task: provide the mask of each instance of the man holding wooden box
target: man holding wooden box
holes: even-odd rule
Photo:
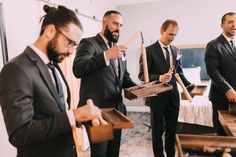
[[[179,93],[177,88],[176,79],[173,75],[173,73],[178,73],[182,81],[185,86],[189,86],[190,82],[184,77],[180,62],[179,50],[175,47],[169,44],[175,39],[178,31],[178,25],[176,21],[172,20],[166,20],[162,25],[160,30],[161,34],[161,38],[156,42],[146,48],[146,52],[148,68],[149,78],[150,81],[157,81],[161,82],[168,83],[173,86],[172,90],[155,95],[157,96],[147,97],[146,100],[146,105],[150,106],[151,116],[150,118],[152,130],[152,142],[154,154],[155,157],[164,157],[162,136],[165,129],[165,151],[168,157],[175,157],[175,135],[180,103]],[[140,56],[140,69],[139,76],[140,80],[144,81],[143,61]]]
[[[43,17],[40,35],[34,43],[26,47],[25,51],[7,63],[2,70],[0,74],[0,102],[9,138],[10,143],[17,148],[17,157],[77,157],[71,129],[76,125],[76,121],[81,122],[88,121],[101,116],[101,112],[95,105],[86,105],[75,110],[70,109],[70,93],[68,85],[62,72],[58,64],[65,58],[73,53],[81,37],[83,29],[79,20],[74,12],[62,6],[56,8],[45,5],[43,10],[47,13]]]
[[[94,102],[99,108],[114,108],[122,113],[126,114],[126,108],[122,100],[122,89],[130,87],[137,85],[131,80],[129,73],[127,72],[126,61],[124,51],[128,48],[124,45],[115,45],[118,41],[122,24],[123,26],[122,16],[119,12],[112,10],[106,12],[103,18],[102,23],[102,31],[93,37],[82,39],[77,50],[76,56],[74,60],[73,69],[74,74],[77,78],[81,78],[80,96],[79,105],[80,106],[84,105],[87,99],[91,98]],[[118,157],[119,153],[121,136],[121,129],[114,129],[114,139],[107,142],[99,143],[95,144],[91,144],[91,157]]]

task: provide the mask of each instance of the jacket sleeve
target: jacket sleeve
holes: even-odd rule
[[[82,39],[77,49],[75,58],[73,64],[73,71],[74,75],[78,78],[85,77],[91,74],[92,73],[97,71],[107,66],[106,65],[106,64],[103,52],[97,52],[96,47],[95,47],[97,43],[95,40],[91,39]]]
[[[32,81],[30,75],[13,63],[8,63],[2,70],[0,74],[0,102],[2,109],[3,114],[6,127],[9,137],[9,142],[16,147],[24,147],[24,146],[36,144],[50,140],[66,133],[70,133],[71,129],[67,116],[65,112],[60,113],[53,116],[49,115],[44,119],[34,119],[35,112],[35,108],[33,105],[35,97],[34,96],[34,90],[32,85]],[[39,106],[41,104],[36,104]]]
[[[178,62],[175,68],[176,68],[176,71],[179,75],[181,79],[185,86],[186,87],[191,84],[184,75],[182,68],[181,60],[178,60]]]
[[[220,61],[220,57],[218,52],[217,45],[212,42],[211,42],[207,44],[205,55],[205,59],[206,69],[209,76],[214,84],[219,90],[220,91],[224,94],[231,88],[233,88],[230,85],[221,74],[219,70]]]

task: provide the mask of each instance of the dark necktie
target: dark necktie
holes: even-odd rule
[[[231,47],[234,53],[235,55],[236,53],[236,48],[232,40],[230,40]]]
[[[119,72],[118,59],[114,59],[113,61],[114,67],[115,65],[115,70],[117,77],[119,76]],[[114,46],[114,43],[112,42],[108,42],[109,47],[112,48],[110,47]]]
[[[165,49],[166,53],[166,62],[168,66],[169,68],[170,66],[170,56],[169,52],[168,47],[162,47]]]
[[[109,40],[108,44],[110,48],[113,47],[113,42],[110,42]]]
[[[65,99],[63,90],[61,82],[58,75],[56,71],[56,69],[55,65],[50,62],[50,63],[47,64],[49,68],[52,72],[54,78],[57,91],[57,92],[60,99],[60,103],[61,101],[60,105],[63,110],[65,110]]]

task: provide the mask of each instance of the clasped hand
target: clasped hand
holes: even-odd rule
[[[89,121],[93,119],[99,118],[99,120],[102,116],[101,115],[101,111],[98,107],[93,104],[92,100],[89,99],[87,102],[87,104],[74,110],[74,113],[76,121],[81,122]]]
[[[128,48],[129,47],[127,47],[124,45],[116,45],[106,51],[105,54],[106,54],[106,58],[109,60],[118,59],[116,58],[121,58],[122,56]]]
[[[168,73],[170,72],[166,73],[160,76],[160,82],[165,83],[171,82],[170,81],[172,77],[172,73]]]
[[[236,92],[232,89],[230,89],[230,90],[226,92],[226,96],[229,102],[232,103],[236,103]]]

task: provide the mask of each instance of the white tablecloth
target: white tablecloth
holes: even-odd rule
[[[193,124],[196,124],[206,126],[213,127],[212,116],[212,105],[211,103],[206,96],[195,96],[192,102],[190,102],[187,100],[181,100],[178,121],[181,122]]]

